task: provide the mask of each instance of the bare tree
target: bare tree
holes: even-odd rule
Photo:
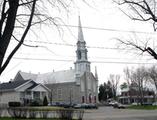
[[[132,72],[132,76],[133,80],[134,80],[132,84],[133,84],[133,87],[135,87],[135,90],[137,86],[138,95],[140,104],[142,105],[144,101],[144,90],[146,86],[145,87],[145,82],[146,82],[148,78],[147,73],[145,67],[142,66],[142,67],[137,68],[136,70]]]
[[[155,86],[157,92],[157,70],[156,66],[153,66],[147,70],[148,74],[148,75],[151,79],[150,83],[151,81]]]
[[[157,27],[156,29],[157,15],[157,9],[155,8],[157,8],[156,4],[157,6],[157,1],[155,0],[117,0],[119,1],[115,1],[120,5],[127,5],[127,9],[130,9],[126,11],[122,10],[125,14],[133,20],[144,21],[152,21],[153,23],[153,27],[156,32]]]
[[[55,9],[61,10],[61,8],[67,9],[68,5],[72,0],[1,0],[0,3],[0,49],[0,76],[9,63],[11,59],[20,47],[23,45],[31,47],[39,47],[37,46],[33,46],[25,44],[24,45],[24,41],[28,34],[32,27],[33,26],[44,23],[48,23],[48,21],[50,25],[52,22],[55,26],[56,25],[56,21],[60,18],[55,18],[53,15],[53,17],[48,14],[47,7]],[[16,40],[17,42],[17,44],[9,54],[10,55],[6,56],[6,52],[11,40]],[[4,57],[7,57],[5,60]]]
[[[155,32],[157,28],[156,26],[157,18],[157,0],[115,0],[115,2],[122,6],[123,5],[124,5],[128,7],[124,10],[121,9],[122,12],[126,15],[133,20],[144,21],[142,22],[150,21],[152,22],[153,28]],[[140,51],[142,51],[142,53],[146,52],[150,55],[155,59],[157,60],[157,54],[154,48],[148,45],[148,41],[147,40],[144,44],[140,45],[142,44],[137,44],[137,43],[131,40],[125,40],[117,39],[120,43],[127,46],[137,50]],[[138,39],[135,41],[139,41]]]
[[[129,101],[131,104],[132,100],[131,102],[132,98],[132,91],[131,91],[133,86],[132,85],[134,82],[133,73],[133,69],[134,68],[130,69],[127,67],[123,70],[124,74],[124,79],[126,82],[126,84],[129,90],[129,97],[130,97]]]
[[[128,87],[132,86],[131,85],[132,82],[133,84],[132,71],[132,70],[127,67],[123,70],[124,74],[124,78],[126,81]]]
[[[113,94],[114,98],[115,99],[116,99],[117,91],[120,78],[120,75],[118,75],[110,74],[108,80],[109,81],[110,81]]]

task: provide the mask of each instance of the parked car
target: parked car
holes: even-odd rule
[[[116,105],[115,103],[113,107],[116,108],[121,109],[125,109],[126,107],[126,106],[120,103],[117,103]]]
[[[109,106],[115,106],[113,105],[117,104],[119,103],[117,101],[111,101],[110,103],[109,101]]]
[[[135,102],[133,103],[131,104],[133,105],[137,105],[139,104]]]
[[[81,109],[82,107],[82,105],[81,104],[77,104],[73,107],[76,109]]]
[[[77,104],[73,107],[76,109],[97,109],[99,107],[95,104],[91,104],[84,103],[80,104]]]
[[[89,104],[89,108],[94,109],[98,109],[98,106],[95,104]]]
[[[157,102],[155,102],[151,105],[156,106],[157,106]]]
[[[50,102],[49,104],[48,102],[48,106],[56,106],[58,105],[54,102]]]
[[[143,105],[152,105],[152,103],[150,102],[144,102]]]

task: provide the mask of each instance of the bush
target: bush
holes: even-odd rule
[[[34,101],[29,104],[32,106],[39,106],[39,103],[36,101]]]
[[[27,109],[25,108],[18,108],[14,107],[12,108],[8,108],[8,113],[9,113],[11,117],[16,118],[26,118],[27,116]]]
[[[45,95],[43,102],[43,106],[47,106],[48,105],[48,101],[46,96]]]
[[[15,102],[10,102],[8,103],[9,107],[20,107],[21,105],[21,103],[19,102],[13,101]]]
[[[31,100],[31,101],[29,105],[32,106],[42,106],[43,105],[43,101],[40,99],[35,99]]]

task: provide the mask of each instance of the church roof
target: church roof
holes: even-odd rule
[[[32,80],[36,80],[37,76],[37,74],[30,73],[19,71],[15,77],[14,80],[18,80],[18,76],[21,75],[21,77],[25,80],[31,79]]]
[[[39,74],[36,80],[36,82],[45,83],[60,83],[71,82],[75,82],[75,70],[62,70],[64,71],[51,72],[43,74]]]
[[[70,70],[66,70],[54,72],[45,73],[41,74],[35,74],[23,72],[19,71],[21,72],[18,72],[18,75],[21,75],[24,80],[27,80],[28,78],[33,80],[38,83],[46,83],[44,84],[49,83],[60,83],[71,82],[75,82],[75,70],[71,69]],[[15,80],[16,82],[16,79]]]

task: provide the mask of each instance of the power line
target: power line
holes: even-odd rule
[[[17,57],[13,57],[13,59],[19,59],[26,60],[39,61],[56,61],[69,62],[74,62],[74,60],[70,60],[60,59],[53,59],[43,58],[45,59],[39,58],[23,58]],[[155,63],[141,62],[122,62],[112,61],[114,62],[110,61],[91,61],[89,62],[96,63],[103,63],[116,64],[155,64]]]
[[[92,59],[97,59],[101,60],[99,59],[104,60],[102,59],[107,60],[105,59],[110,60],[132,60],[130,61],[134,60],[138,60],[143,61],[153,60],[153,58],[151,59],[141,59],[143,58],[138,59],[134,57],[132,58],[128,58],[124,57],[126,58],[116,57],[109,57],[95,56],[90,56],[87,58]],[[33,55],[37,56],[40,56],[45,57],[42,55],[46,55],[44,54],[32,54],[22,53],[22,52],[17,54],[22,55],[26,55],[35,56]],[[71,59],[76,58],[75,54],[74,56],[60,55],[52,54],[58,56],[58,57],[62,57],[71,58]],[[8,56],[7,54],[6,56]]]
[[[82,28],[89,29],[98,30],[102,30],[114,32],[126,32],[131,33],[129,32],[134,33],[135,32],[136,33],[149,34],[156,34],[153,32],[144,32],[140,31],[126,30],[112,29],[108,28],[104,28],[94,27],[86,26],[82,26]],[[67,24],[64,25],[58,24],[58,26],[69,27],[78,27],[76,28],[80,27],[76,25],[65,25]]]
[[[28,40],[24,40],[27,42],[33,42],[42,44],[46,44],[55,45],[64,46],[77,47],[77,45],[70,44],[66,43],[56,43],[41,41],[36,41]],[[127,49],[121,48],[116,48],[112,47],[114,48],[108,47],[94,46],[85,46],[88,48],[103,49],[107,49],[114,50],[127,50]],[[134,50],[132,49],[128,49],[129,50]],[[39,45],[39,47],[40,47],[40,46]]]

